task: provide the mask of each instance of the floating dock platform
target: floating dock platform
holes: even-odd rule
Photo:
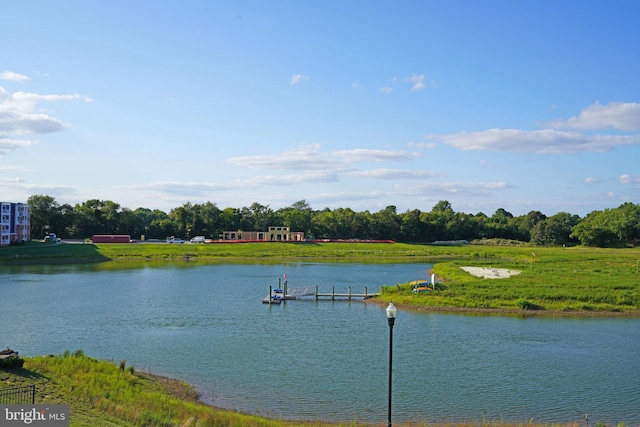
[[[269,294],[261,301],[266,304],[279,304],[287,300],[295,300],[302,297],[313,297],[317,300],[324,298],[329,298],[333,301],[337,299],[345,299],[350,300],[354,298],[363,299],[372,298],[381,295],[381,292],[374,293],[370,293],[366,286],[363,293],[352,293],[351,287],[348,287],[347,293],[335,293],[335,287],[332,287],[331,292],[322,293],[318,291],[318,287],[296,288],[288,290],[286,280],[282,288],[280,288],[280,282],[278,288],[274,289],[270,286],[269,289]]]

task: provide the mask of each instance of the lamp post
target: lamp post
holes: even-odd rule
[[[393,328],[397,311],[392,302],[386,309],[386,314],[388,319],[389,331],[389,363],[388,386],[388,427],[392,426],[391,418],[392,398],[392,367],[393,345]]]

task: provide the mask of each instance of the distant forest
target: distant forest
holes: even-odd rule
[[[188,239],[199,234],[215,240],[220,238],[223,231],[266,231],[269,226],[287,226],[293,231],[304,231],[306,239],[331,239],[392,240],[402,242],[431,243],[441,241],[487,239],[509,239],[541,245],[574,245],[623,247],[636,245],[640,239],[640,205],[626,203],[616,208],[592,212],[584,217],[563,212],[548,217],[540,211],[531,211],[525,215],[515,216],[501,208],[489,216],[483,213],[471,214],[454,211],[449,201],[440,201],[428,212],[417,209],[399,213],[394,205],[377,212],[356,212],[349,208],[313,210],[304,199],[287,207],[276,210],[255,202],[250,207],[221,209],[214,203],[195,204],[187,203],[168,212],[143,208],[131,210],[113,201],[92,199],[74,206],[58,203],[53,196],[33,195],[29,199],[32,238],[40,238],[49,233],[56,233],[59,238],[89,239],[93,234],[128,234],[132,238],[165,239],[168,235]]]

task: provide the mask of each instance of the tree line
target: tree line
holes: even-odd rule
[[[38,238],[52,232],[63,238],[86,239],[95,234],[129,234],[132,238],[165,239],[168,235],[188,239],[199,234],[214,239],[221,238],[223,231],[266,231],[269,226],[287,226],[293,231],[303,231],[307,239],[336,239],[391,240],[403,242],[430,243],[440,241],[485,239],[508,239],[543,245],[623,246],[636,244],[640,238],[640,205],[625,203],[617,208],[591,212],[583,218],[565,211],[548,217],[539,211],[531,211],[525,215],[515,216],[500,207],[490,216],[483,213],[471,214],[455,212],[448,200],[440,201],[428,212],[415,209],[399,213],[394,205],[373,213],[368,211],[356,212],[349,208],[313,210],[304,199],[287,207],[275,210],[266,205],[255,203],[248,207],[220,209],[215,203],[192,204],[188,203],[167,212],[142,208],[131,210],[113,201],[93,199],[73,206],[59,203],[52,196],[34,195],[29,197],[31,233],[32,238]]]

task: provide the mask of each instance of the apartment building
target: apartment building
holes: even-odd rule
[[[7,245],[15,242],[26,241],[30,241],[30,213],[28,204],[22,203],[0,202],[0,246]]]

